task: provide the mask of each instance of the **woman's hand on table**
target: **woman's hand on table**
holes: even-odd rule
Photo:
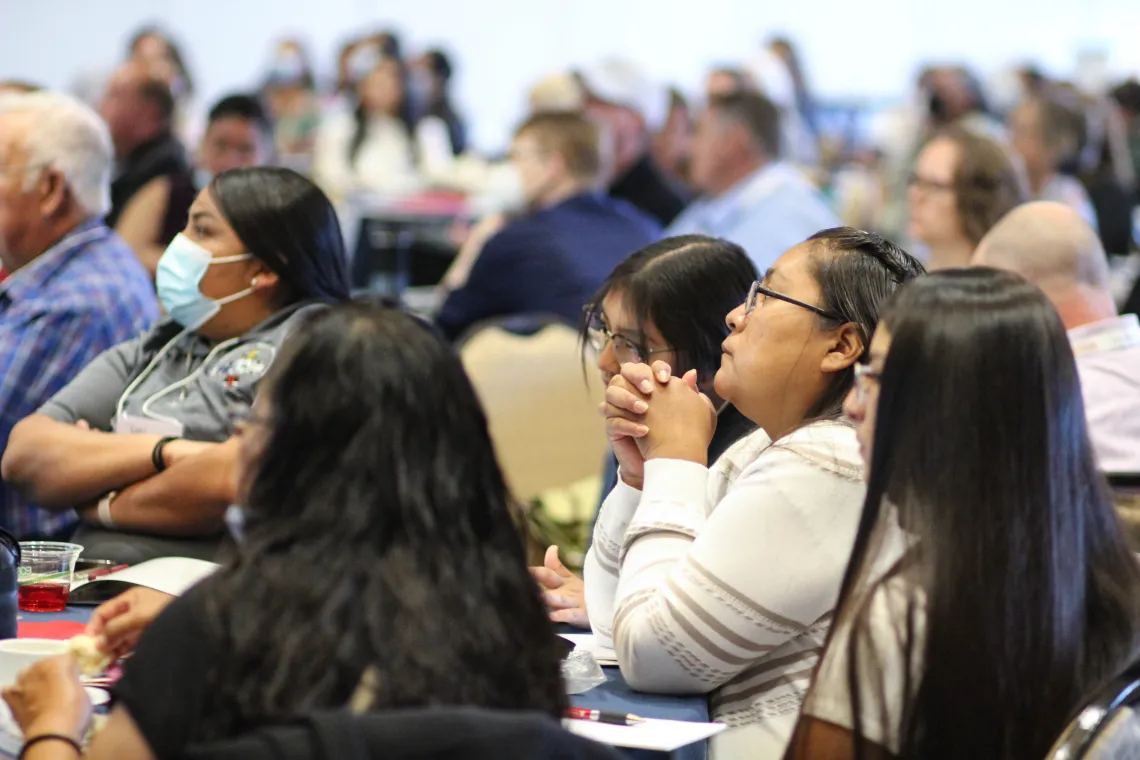
[[[560,562],[558,546],[551,546],[547,549],[544,559],[544,566],[530,568],[532,575],[539,583],[543,591],[543,596],[549,611],[550,619],[554,622],[564,623],[580,628],[590,628],[586,605],[584,586],[583,580],[574,574]]]
[[[36,663],[19,674],[16,684],[3,688],[2,695],[26,739],[47,734],[60,734],[80,741],[84,735],[91,718],[92,707],[89,699],[81,684],[79,667],[74,657],[69,654],[46,659]]]
[[[131,652],[145,630],[176,597],[147,587],[135,587],[98,606],[89,621],[86,633],[98,639],[100,650],[121,658]]]

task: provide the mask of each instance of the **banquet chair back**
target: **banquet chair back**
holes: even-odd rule
[[[1109,682],[1084,706],[1077,716],[1066,728],[1048,754],[1047,760],[1135,760],[1140,757],[1140,717],[1135,708],[1140,702],[1140,660],[1137,660],[1120,675]]]
[[[315,713],[286,725],[260,728],[236,738],[192,747],[183,757],[187,760],[399,760],[596,760],[621,760],[614,750],[570,733],[547,715],[535,712],[511,712],[464,708],[429,708],[389,711],[356,715],[344,710]]]
[[[496,320],[478,325],[458,345],[462,361],[485,410],[498,460],[513,496],[525,504],[545,491],[568,486],[598,473],[608,447],[603,422],[597,411],[605,390],[592,365],[584,373],[577,330],[556,319],[537,315]]]
[[[1133,551],[1140,552],[1140,473],[1130,473],[1117,472],[1105,474],[1110,490],[1114,505],[1127,539]]]

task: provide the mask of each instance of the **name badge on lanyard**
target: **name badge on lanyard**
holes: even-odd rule
[[[129,415],[124,412],[117,417],[114,426],[114,432],[120,434],[143,434],[164,436],[182,437],[184,432],[184,425],[180,422],[173,420],[158,419]]]

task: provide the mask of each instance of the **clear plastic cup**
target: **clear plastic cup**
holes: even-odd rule
[[[77,544],[61,542],[20,542],[21,555],[18,570],[18,606],[21,611],[42,612],[57,612],[66,609],[69,598],[76,560],[84,547]]]

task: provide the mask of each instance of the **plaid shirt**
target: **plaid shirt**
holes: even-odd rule
[[[159,312],[152,282],[128,246],[98,219],[81,224],[51,248],[0,283],[0,448],[5,448],[14,425],[40,407],[67,384],[97,355],[114,345],[137,336],[156,320]],[[73,512],[53,513],[39,509],[20,496],[12,487],[0,480],[0,525],[20,538],[57,535],[77,520]]]

